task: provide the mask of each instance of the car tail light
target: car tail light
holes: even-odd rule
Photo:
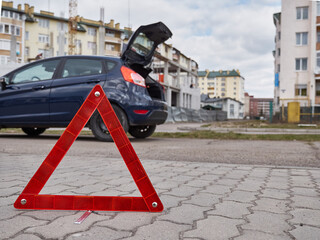
[[[148,110],[134,110],[133,112],[137,114],[146,114],[150,111]]]
[[[143,87],[146,87],[145,80],[142,76],[131,69],[123,66],[121,68],[121,72],[123,76],[124,80],[132,83]]]

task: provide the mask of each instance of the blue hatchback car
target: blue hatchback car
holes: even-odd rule
[[[132,35],[121,58],[100,56],[67,56],[50,58],[30,63],[7,74],[1,78],[0,105],[0,128],[20,128],[30,136],[36,136],[42,133],[49,127],[66,127],[80,107],[93,87],[98,83],[102,86],[118,117],[125,131],[137,138],[145,138],[151,136],[158,124],[164,123],[167,117],[167,107],[164,97],[163,87],[149,76],[151,70],[148,66],[151,61],[157,46],[172,36],[171,32],[162,22],[142,26]],[[87,125],[98,140],[105,141],[113,141],[97,110],[89,120]]]

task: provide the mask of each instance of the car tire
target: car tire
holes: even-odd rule
[[[129,128],[129,132],[133,137],[142,139],[151,136],[154,132],[156,128],[156,125],[148,125],[144,126],[132,126]]]
[[[45,133],[46,128],[39,128],[30,127],[26,128],[22,128],[22,131],[28,135],[28,136],[33,137],[37,136],[43,133],[44,131]]]
[[[99,113],[98,111],[95,111],[90,120],[90,128],[92,132],[96,139],[107,142],[112,142],[113,140]],[[115,112],[125,132],[127,132],[129,128],[129,126],[126,114],[124,112],[121,108],[114,104],[112,104],[113,109]]]

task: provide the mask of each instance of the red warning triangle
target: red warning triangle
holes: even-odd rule
[[[107,211],[141,211],[160,212],[163,210],[163,206],[156,192],[130,142],[101,86],[97,84],[90,93],[85,101],[48,155],[27,185],[14,204],[14,208],[23,209],[67,210],[84,210]],[[39,194],[42,189],[86,124],[93,113],[97,108],[115,143],[142,196],[143,197],[98,196],[47,195]]]

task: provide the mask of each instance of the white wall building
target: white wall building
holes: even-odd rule
[[[275,74],[274,102],[276,112],[280,111],[281,107],[287,107],[288,102],[299,102],[301,107],[313,107],[313,112],[315,107],[320,107],[320,2],[307,0],[282,0],[282,8],[281,13],[274,14],[274,23],[276,27],[275,42],[275,49],[273,53],[275,58],[274,64]]]

